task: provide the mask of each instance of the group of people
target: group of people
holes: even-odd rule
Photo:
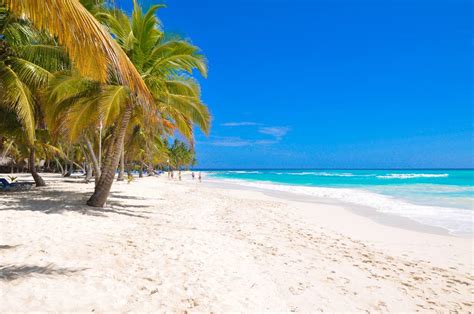
[[[171,171],[168,171],[168,179],[174,179],[174,173],[171,169]],[[199,172],[198,177],[199,182],[202,182],[202,177],[201,172]],[[195,180],[196,177],[194,172],[192,172],[191,175],[193,180]],[[181,171],[179,171],[179,180],[181,180]]]
[[[202,182],[202,179],[201,172],[199,172],[198,177],[199,182]],[[193,181],[195,178],[195,174],[193,171],[191,174]]]

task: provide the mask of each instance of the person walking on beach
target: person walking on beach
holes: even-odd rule
[[[202,179],[201,172],[199,172],[199,178],[198,176],[199,182],[202,182]]]
[[[193,180],[195,179],[195,174],[193,171],[191,175]]]

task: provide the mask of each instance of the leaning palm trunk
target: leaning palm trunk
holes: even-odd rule
[[[107,155],[107,159],[103,169],[102,174],[97,185],[96,185],[94,193],[87,202],[87,205],[95,207],[103,207],[105,204],[109,195],[110,191],[121,156],[122,147],[121,147],[125,137],[126,131],[132,112],[132,106],[128,105],[125,109],[117,129],[113,140],[110,145]]]
[[[117,181],[124,181],[125,166],[124,153],[124,143],[122,143],[121,146],[121,152],[120,163],[120,167],[117,179]]]
[[[95,183],[97,184],[101,175],[101,173],[99,161],[95,155],[92,144],[89,138],[87,137],[85,137],[85,141],[87,149],[91,158],[94,169],[95,177]]]
[[[64,170],[62,165],[56,157],[55,159],[57,167],[58,168],[60,169],[62,175],[63,173],[64,175]]]
[[[35,149],[34,147],[30,147],[30,151],[28,163],[30,172],[34,179],[35,183],[37,187],[46,186],[45,182],[39,174],[38,174],[35,163]]]

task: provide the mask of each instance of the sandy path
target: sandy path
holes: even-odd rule
[[[93,188],[93,184],[65,183],[51,176],[49,188],[28,193],[0,194],[0,310],[47,310],[80,311],[131,310],[213,311],[248,310],[285,311],[348,310],[412,311],[417,310],[473,310],[473,278],[472,265],[463,260],[447,263],[398,250],[385,250],[380,239],[362,240],[345,231],[336,231],[325,223],[301,214],[300,210],[332,211],[331,205],[308,205],[272,198],[257,192],[225,190],[205,187],[194,182],[170,182],[165,179],[145,178],[128,185],[124,183],[115,184],[112,198],[107,208],[94,210],[82,205]],[[472,249],[467,240],[447,237],[423,235],[441,244],[432,248],[443,254]]]

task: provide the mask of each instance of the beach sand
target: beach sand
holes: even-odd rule
[[[387,225],[355,212],[343,204],[297,200],[282,196],[277,197],[257,191],[237,189],[194,181],[169,181],[166,176],[137,179],[130,184],[123,182],[114,183],[110,200],[105,209],[91,208],[83,205],[94,188],[93,183],[86,184],[77,179],[66,179],[56,175],[45,175],[49,186],[26,192],[0,194],[0,311],[30,311],[35,310],[58,311],[215,311],[427,311],[473,311],[473,239],[406,229]]]

